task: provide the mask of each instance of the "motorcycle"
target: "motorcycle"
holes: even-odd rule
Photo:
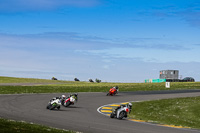
[[[78,95],[76,92],[75,94],[71,94],[69,97],[64,100],[64,98],[61,102],[61,104],[66,107],[71,106],[69,105],[74,105],[75,101],[76,103],[78,99]]]
[[[47,107],[45,108],[52,110],[56,108],[59,110],[61,106],[61,102],[59,98],[52,98],[47,105]]]
[[[128,113],[132,112],[131,111],[132,105],[131,103],[128,105],[121,105],[115,109],[114,109],[110,115],[110,118],[116,118],[122,120],[120,119],[127,118]]]
[[[107,94],[107,96],[111,95],[109,96],[113,96],[117,94],[118,94],[119,90],[117,86],[112,88],[111,88]]]

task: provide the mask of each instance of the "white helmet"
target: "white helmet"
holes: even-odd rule
[[[128,103],[128,106],[131,107],[132,107],[132,103]]]
[[[65,99],[67,97],[64,95],[62,95],[62,99]]]

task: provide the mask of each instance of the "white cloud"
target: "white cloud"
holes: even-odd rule
[[[20,76],[20,72],[23,77],[28,77],[30,76],[40,78],[56,76],[59,79],[71,79],[76,77],[82,80],[86,80],[90,77],[94,78],[98,78],[102,80],[113,81],[131,82],[142,81],[147,78],[158,78],[158,74],[153,71],[149,72],[150,70],[171,69],[181,69],[184,76],[186,75],[193,76],[194,78],[198,77],[195,71],[198,71],[199,67],[199,45],[193,45],[193,49],[185,50],[168,50],[138,47],[126,47],[124,48],[113,45],[105,47],[106,43],[100,42],[95,43],[92,41],[85,39],[85,41],[77,39],[73,36],[61,37],[61,35],[54,36],[29,35],[4,35],[0,34],[0,61],[0,75],[10,76],[15,75]],[[193,69],[193,71],[188,71],[187,68]],[[197,67],[191,67],[193,64]],[[192,59],[189,55],[192,55]],[[191,63],[196,61],[196,63]]]

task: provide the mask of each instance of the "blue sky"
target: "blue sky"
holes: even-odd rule
[[[200,81],[200,23],[200,0],[102,0],[8,0],[0,0],[0,76],[6,76],[50,79],[53,76],[63,80],[72,80],[76,77],[83,81],[88,81],[89,78],[95,79],[97,78],[103,81],[113,82],[142,82],[146,79],[159,78],[159,71],[171,69],[179,70],[180,76],[184,77],[189,76],[193,77],[198,81]]]

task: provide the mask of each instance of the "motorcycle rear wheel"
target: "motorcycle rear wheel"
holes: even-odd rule
[[[67,102],[63,105],[66,107],[67,107],[72,104],[71,103],[70,101]]]
[[[118,120],[119,118],[120,120],[124,118],[123,117],[127,114],[123,111],[121,112],[120,112]]]

